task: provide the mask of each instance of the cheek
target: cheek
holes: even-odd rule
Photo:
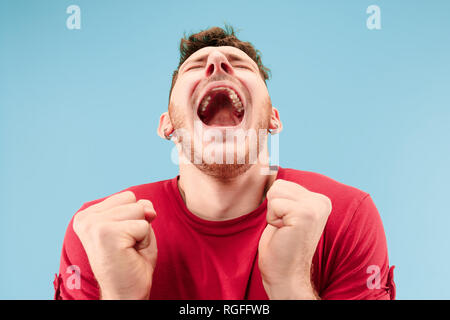
[[[182,79],[178,79],[174,87],[174,99],[176,99],[176,103],[180,105],[187,105],[191,106],[194,102],[197,96],[193,95],[200,81],[197,76],[193,73],[192,74],[186,75]]]
[[[244,76],[244,74],[240,79],[241,83],[245,86],[247,90],[249,95],[250,103],[258,105],[262,102],[267,100],[268,94],[267,88],[263,80],[259,76],[255,74],[251,74],[250,76],[248,75]]]
[[[258,82],[250,84],[249,83],[248,88],[250,93],[250,97],[251,101],[250,102],[253,108],[253,113],[257,114],[261,113],[261,111],[265,110],[268,104],[270,104],[270,99],[269,94],[267,88],[264,83],[261,83]]]
[[[251,93],[252,91],[252,112],[251,110],[254,125],[262,126],[266,126],[270,118],[271,110],[271,104],[269,94],[267,88],[263,82],[262,84],[258,84],[253,87]]]
[[[191,127],[191,124],[194,119],[194,104],[195,97],[192,97],[192,94],[199,82],[187,76],[182,78],[178,79],[174,86],[172,93],[170,107],[170,113],[175,125],[176,129],[183,128],[187,129]]]
[[[266,85],[261,81],[256,84],[253,90],[254,94],[254,95],[258,101],[259,102],[266,102],[269,96],[269,94]]]

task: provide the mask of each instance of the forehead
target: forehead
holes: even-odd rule
[[[220,46],[216,47],[205,47],[197,51],[190,56],[183,64],[188,63],[186,62],[193,61],[202,59],[206,59],[210,54],[214,52],[220,52],[228,58],[239,59],[250,62],[257,66],[253,59],[252,59],[243,51],[235,47],[229,46]]]

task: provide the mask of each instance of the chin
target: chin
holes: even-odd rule
[[[198,169],[204,173],[219,180],[224,181],[231,180],[243,174],[250,169],[252,165],[247,163],[241,164],[212,164],[202,163],[200,164],[194,164]]]

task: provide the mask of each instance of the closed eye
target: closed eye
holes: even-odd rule
[[[250,67],[245,65],[236,65],[232,67],[236,68],[245,69],[252,70],[252,71],[254,70]]]
[[[194,69],[204,68],[204,66],[200,65],[195,65],[191,66],[184,71],[188,71]]]

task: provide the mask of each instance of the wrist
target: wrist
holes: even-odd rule
[[[139,296],[135,294],[127,293],[118,293],[113,291],[100,289],[100,300],[148,300],[150,295],[148,294],[143,296]]]
[[[306,280],[302,281],[298,280],[287,280],[282,282],[274,283],[268,283],[263,280],[264,287],[268,296],[270,300],[318,300],[320,299],[315,290],[310,280]]]

